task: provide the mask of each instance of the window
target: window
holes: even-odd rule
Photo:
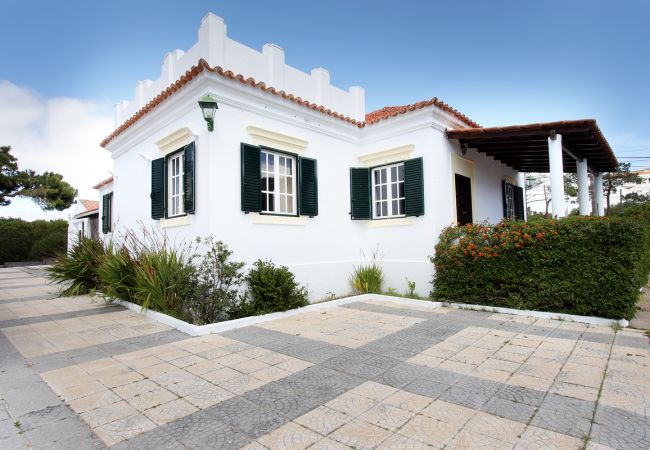
[[[379,218],[401,217],[405,215],[404,163],[402,163],[380,167],[372,169],[373,201],[373,218]]]
[[[280,214],[295,215],[297,211],[296,198],[296,161],[295,157],[280,153],[271,152],[267,150],[261,150],[260,155],[261,192],[262,202],[262,212]]]
[[[183,151],[172,154],[168,157],[167,164],[167,185],[168,217],[172,217],[181,215],[185,213],[184,204],[184,167],[183,160],[184,152]]]
[[[113,193],[111,192],[102,196],[102,230],[103,234],[107,234],[112,231],[112,211],[113,207],[112,203]]]
[[[510,219],[523,220],[525,219],[525,210],[524,193],[523,188],[514,185],[504,180],[502,182],[503,206],[504,218]]]
[[[276,214],[290,216],[303,216],[314,217],[318,215],[318,197],[317,160],[261,146],[241,143],[241,210],[246,213],[257,213]]]
[[[423,159],[419,157],[400,162],[374,168],[360,167],[350,167],[350,216],[352,220],[361,220],[384,219],[411,216],[417,217],[424,215],[424,182]]]
[[[504,187],[504,217],[510,219],[515,219],[515,205],[514,190],[514,186],[509,183],[505,182]]]
[[[165,157],[154,159],[151,163],[151,218],[156,220],[196,213],[195,183],[196,161],[195,143],[192,142]]]

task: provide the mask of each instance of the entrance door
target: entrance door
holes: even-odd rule
[[[457,221],[459,225],[464,225],[473,222],[472,209],[472,203],[471,180],[470,178],[459,174],[455,174],[456,207],[457,215]]]

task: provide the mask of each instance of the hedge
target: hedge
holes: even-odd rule
[[[634,317],[640,289],[647,282],[650,245],[649,223],[626,218],[568,217],[558,221],[547,219],[529,223],[518,221],[504,221],[496,225],[471,225],[447,228],[442,232],[432,261],[435,265],[432,298],[443,301],[604,317],[616,319]]]
[[[30,222],[15,218],[0,218],[0,263],[22,261],[39,261],[46,257],[54,256],[66,250],[67,245],[68,223],[64,220],[55,220],[51,221],[39,220]]]

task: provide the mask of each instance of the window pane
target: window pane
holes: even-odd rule
[[[267,156],[266,153],[262,152],[260,154],[260,160],[261,170],[263,171],[267,171],[266,156]]]
[[[396,181],[397,179],[397,167],[392,167],[391,170],[391,177],[392,181]]]
[[[392,215],[399,215],[398,206],[398,202],[397,200],[393,200],[392,203]]]
[[[399,197],[405,197],[404,188],[404,183],[402,182],[400,183],[399,184]]]
[[[287,196],[287,212],[293,214],[294,210],[293,209],[293,196]]]
[[[268,194],[268,211],[273,212],[275,211],[275,205],[274,198],[274,194]]]
[[[385,169],[381,169],[381,183],[387,183],[387,170]]]
[[[382,204],[382,216],[388,216],[388,203],[387,201],[383,201]]]
[[[289,158],[287,160],[287,169],[286,173],[289,175],[292,175],[293,173],[293,160]]]
[[[375,186],[375,199],[380,199],[380,188],[379,186]]]
[[[273,192],[275,191],[275,181],[273,173],[269,174],[268,183],[268,191]]]
[[[391,186],[391,198],[397,198],[397,194],[398,190],[397,185],[396,183],[392,183]]]
[[[404,214],[405,212],[405,199],[401,199],[400,201],[399,199],[399,214]]]
[[[401,181],[405,180],[404,179],[404,166],[403,164],[399,166],[398,167],[398,179]]]
[[[387,192],[387,185],[382,185],[381,188],[381,197],[382,199],[386,199],[388,197]]]
[[[268,207],[267,194],[262,194],[262,211],[268,211]]]
[[[286,176],[282,175],[281,175],[279,179],[279,192],[282,193],[286,193]]]
[[[287,191],[289,194],[293,194],[293,178],[289,178],[287,181]]]
[[[374,182],[375,184],[379,184],[380,182],[380,174],[378,170],[375,170],[374,173]]]
[[[268,154],[268,167],[267,171],[272,172],[275,170],[274,167],[274,155],[272,154]]]
[[[286,197],[287,196],[281,195],[280,196],[280,212],[287,212]]]
[[[379,217],[380,215],[381,217],[381,202],[376,202],[375,205],[375,216]]]

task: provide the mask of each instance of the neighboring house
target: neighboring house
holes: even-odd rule
[[[620,202],[624,200],[626,195],[635,194],[642,196],[650,196],[650,168],[639,170],[634,172],[643,180],[639,183],[627,183],[617,190],[617,192],[611,196],[611,205],[622,203]]]
[[[308,286],[313,300],[349,292],[348,278],[354,266],[378,250],[386,276],[385,286],[405,292],[408,279],[416,282],[416,293],[425,296],[429,291],[434,268],[429,259],[440,231],[449,225],[524,217],[523,171],[550,171],[555,182],[565,169],[585,175],[590,170],[597,180],[617,162],[594,120],[571,121],[498,128],[483,128],[437,98],[405,106],[388,107],[366,114],[363,88],[354,86],[345,91],[330,84],[330,74],[320,67],[307,74],[285,64],[283,49],[267,43],[260,53],[228,38],[223,20],[209,13],[202,21],[197,44],[186,52],[176,50],[165,55],[160,78],[137,82],[134,100],[116,105],[116,129],[100,144],[112,154],[114,178],[99,186],[107,240],[122,230],[150,227],[168,233],[174,242],[212,235],[228,244],[236,259],[250,263],[264,257],[289,267],[300,281]],[[219,105],[213,116],[213,131],[209,131],[198,103],[208,93]],[[566,159],[568,149],[581,161]],[[559,202],[553,209],[562,212]]]
[[[68,248],[71,248],[81,237],[94,238],[99,237],[99,230],[98,226],[99,220],[99,203],[94,200],[81,199],[77,203],[74,214],[69,220],[68,231]]]
[[[542,213],[546,213],[546,202],[551,201],[550,185],[550,181],[547,176],[536,174],[530,174],[534,177],[543,182],[537,184],[526,192],[527,205],[530,210],[535,212]],[[643,178],[640,183],[627,183],[613,192],[610,198],[611,205],[615,205],[620,203],[625,200],[625,196],[631,194],[637,194],[641,196],[650,196],[650,169],[644,169],[632,172]],[[566,215],[579,208],[578,197],[565,195],[566,207]],[[593,199],[593,187],[590,187],[589,197]]]

